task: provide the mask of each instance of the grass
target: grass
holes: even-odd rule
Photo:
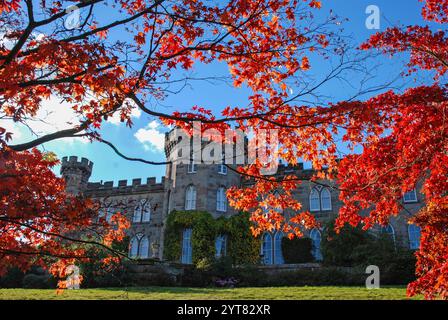
[[[183,300],[195,299],[200,300],[224,300],[228,299],[245,300],[365,300],[403,300],[408,299],[406,295],[406,289],[403,287],[391,287],[369,290],[362,287],[286,287],[244,288],[226,289],[210,288],[147,287],[139,288],[126,288],[85,289],[77,290],[67,290],[58,296],[55,290],[51,289],[0,289],[0,300],[10,299],[19,300],[125,300],[174,300],[178,299]],[[422,297],[412,298],[419,299]]]

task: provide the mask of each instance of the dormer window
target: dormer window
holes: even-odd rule
[[[403,202],[406,203],[414,203],[418,202],[416,191],[415,187],[414,189],[410,191],[405,193],[403,196]]]

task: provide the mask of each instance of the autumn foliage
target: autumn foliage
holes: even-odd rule
[[[447,261],[448,146],[446,129],[447,99],[446,85],[443,81],[448,65],[446,34],[424,26],[392,27],[373,36],[358,48],[364,51],[378,50],[394,58],[402,53],[411,53],[403,76],[411,76],[421,71],[432,72],[434,82],[400,92],[388,91],[363,101],[354,100],[310,105],[298,102],[302,93],[292,94],[288,89],[291,81],[301,84],[312,66],[310,55],[343,55],[337,36],[320,26],[312,26],[313,14],[322,4],[314,0],[236,0],[220,2],[193,0],[177,1],[109,0],[70,1],[86,12],[77,29],[67,30],[61,25],[68,14],[60,1],[40,1],[37,9],[33,1],[0,1],[0,10],[4,42],[0,43],[0,117],[22,123],[35,116],[47,98],[55,96],[70,103],[79,120],[72,128],[55,132],[21,144],[11,144],[11,133],[0,127],[1,202],[0,231],[1,272],[10,266],[18,265],[25,269],[33,263],[48,265],[47,256],[57,259],[55,269],[79,259],[87,259],[84,245],[103,247],[123,236],[127,224],[119,214],[113,221],[114,227],[96,222],[97,210],[88,199],[66,195],[62,181],[50,171],[57,161],[33,148],[59,138],[83,136],[101,142],[100,129],[103,122],[118,113],[122,121],[131,126],[130,114],[134,108],[191,132],[193,120],[201,121],[204,129],[214,128],[220,131],[236,126],[243,130],[275,129],[278,133],[278,150],[274,154],[293,166],[302,161],[311,162],[316,172],[312,181],[337,180],[343,205],[336,226],[362,224],[365,229],[388,222],[389,218],[404,210],[400,205],[402,194],[416,187],[425,195],[426,206],[417,215],[408,219],[422,228],[421,248],[418,252],[417,281],[409,286],[409,294],[423,293],[428,298],[448,298]],[[257,162],[237,169],[251,184],[228,190],[229,203],[238,210],[250,212],[255,236],[266,230],[280,229],[294,237],[317,225],[313,215],[302,211],[302,205],[292,196],[303,180],[311,178],[292,175],[282,177],[261,175],[262,163]],[[235,87],[246,87],[251,91],[247,106],[223,106],[219,116],[204,106],[195,106],[188,112],[163,113],[148,106],[150,98],[163,99],[170,93],[165,86],[176,82],[176,70],[192,70],[196,64],[225,63]],[[422,14],[425,19],[443,25],[447,22],[448,1],[425,0]],[[88,230],[93,226],[105,232],[99,241],[85,234],[86,244],[70,237],[73,232]],[[339,162],[337,135],[351,148],[361,147],[361,152],[354,152]],[[93,14],[100,6],[116,14],[116,21],[102,21]],[[120,40],[112,34],[119,29]],[[326,24],[337,23],[333,16]],[[295,212],[288,218],[284,212]]]

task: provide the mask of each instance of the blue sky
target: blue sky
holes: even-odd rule
[[[421,3],[417,0],[323,0],[320,12],[316,14],[316,19],[321,19],[329,13],[331,8],[336,15],[350,19],[343,24],[344,34],[350,35],[358,45],[378,30],[368,30],[365,26],[365,21],[368,16],[365,12],[367,5],[377,5],[381,12],[381,31],[392,25],[406,25],[423,23],[420,15]],[[48,143],[43,147],[47,150],[54,151],[59,157],[73,155],[88,158],[94,162],[94,168],[91,181],[108,180],[118,181],[120,179],[144,178],[154,176],[160,179],[165,170],[164,166],[154,166],[127,161],[119,157],[107,146],[97,143],[86,143],[78,140],[64,139]],[[130,129],[119,123],[105,123],[101,130],[104,139],[111,141],[124,153],[129,156],[143,158],[154,161],[164,161],[164,155],[160,147],[160,140],[165,129],[157,124],[154,119],[144,114],[135,114],[133,128]],[[235,89],[221,82],[211,83],[194,81],[180,93],[170,96],[159,104],[151,103],[150,107],[159,111],[170,113],[175,110],[187,110],[196,104],[218,111],[227,105],[236,106],[247,106],[247,95],[251,93],[245,88]],[[399,74],[403,65],[384,56],[372,61],[372,65],[381,64],[375,73],[375,78],[372,83],[382,83]],[[321,93],[328,96],[330,100],[335,101],[349,97],[354,89],[350,85],[335,81],[328,84],[322,89]],[[227,66],[220,64],[207,65],[209,66],[197,65],[193,71],[192,76],[217,75],[227,76]],[[324,62],[317,59],[312,59],[311,75],[317,79],[328,71],[328,65]],[[17,141],[26,140],[29,136],[22,128],[20,133],[16,135]],[[57,109],[62,106],[56,101],[51,101],[51,108]],[[354,75],[350,82],[355,83],[360,80]]]

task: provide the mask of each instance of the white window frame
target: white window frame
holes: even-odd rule
[[[197,195],[196,188],[194,185],[190,185],[188,186],[187,186],[185,194],[185,210],[189,211],[197,209],[196,208],[196,199]]]
[[[181,256],[181,263],[186,264],[192,264],[192,229],[190,228],[188,229],[184,229],[182,236],[182,246],[181,251],[182,249]]]
[[[227,205],[226,188],[221,186],[222,187],[219,187],[217,191],[217,195],[216,210],[219,212],[227,212]]]
[[[420,248],[421,234],[421,228],[418,226],[414,224],[409,224],[408,226],[408,230],[409,246],[411,250],[417,250]],[[418,239],[413,238],[415,237],[418,232]],[[410,229],[413,228],[417,228],[419,229],[412,230]]]
[[[286,263],[284,261],[284,260],[281,243],[282,245],[282,239],[284,236],[283,232],[279,231],[277,232],[276,232],[273,238],[273,264],[277,265]]]
[[[321,211],[330,211],[332,210],[332,206],[331,191],[329,190],[330,189],[325,187],[321,189],[319,195],[320,195],[320,199]],[[327,192],[329,197],[328,196],[329,203],[329,207],[324,207],[323,194],[325,192]]]
[[[272,265],[273,263],[273,238],[271,234],[269,233],[265,233],[262,240],[261,247],[261,253],[263,256],[263,264],[268,265]],[[268,248],[266,247],[269,246]]]
[[[313,187],[311,191],[309,196],[309,200],[310,212],[316,212],[321,211],[320,193],[318,189],[319,188]],[[313,201],[317,202],[317,207],[313,207]],[[318,196],[314,198],[313,198],[313,193],[314,193]]]
[[[131,258],[140,259],[145,259],[149,258],[150,254],[150,240],[149,236],[147,236],[141,233],[137,233],[131,238],[129,248],[129,255]],[[143,251],[146,253],[142,254],[142,252]]]
[[[143,200],[140,200],[138,205],[135,207],[132,222],[135,223],[146,223],[150,222],[151,218],[151,206],[149,200],[141,199]]]
[[[403,202],[406,203],[417,203],[418,201],[416,190],[415,187],[414,189],[410,191],[403,194]],[[406,196],[407,195],[408,195],[411,194],[413,195],[413,199],[408,199],[407,201]]]
[[[309,195],[309,202],[310,212],[332,211],[332,205],[331,192],[329,188],[328,187],[314,186],[311,190],[310,194]],[[324,192],[328,193],[329,199],[328,197],[329,205],[324,207],[323,197],[323,194]],[[313,204],[315,205],[313,208]]]

